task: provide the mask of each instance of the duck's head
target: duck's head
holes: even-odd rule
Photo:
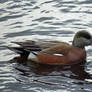
[[[91,45],[92,43],[92,37],[90,33],[84,30],[80,31],[79,31],[75,34],[72,45],[75,47],[82,48],[82,49],[86,47],[85,46]]]

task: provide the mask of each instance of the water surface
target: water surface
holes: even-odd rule
[[[80,30],[88,30],[91,34],[92,32],[92,18],[91,20],[92,14],[92,1],[90,0],[0,0],[0,92],[62,92],[91,92],[92,90],[92,80],[91,76],[92,72],[92,47],[90,46],[86,48],[87,50],[87,63],[83,66],[71,66],[73,67],[68,66],[62,67],[64,66],[52,66],[40,65],[32,63],[29,65],[25,65],[17,63],[15,59],[12,59],[18,56],[18,55],[4,47],[2,46],[6,45],[10,46],[14,46],[16,45],[9,42],[14,41],[35,40],[45,39],[49,40],[53,40],[64,41],[71,43],[73,37],[76,32]]]

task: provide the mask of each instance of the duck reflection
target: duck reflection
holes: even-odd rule
[[[86,66],[85,63],[81,63],[70,66],[66,66],[62,65],[58,66],[60,65],[53,65],[39,64],[31,61],[31,62],[26,60],[25,58],[21,57],[16,57],[11,60],[9,61],[16,62],[21,65],[22,63],[22,65],[30,67],[30,69],[28,71],[24,69],[21,69],[17,67],[15,68],[19,71],[23,73],[22,74],[25,76],[31,77],[30,74],[30,72],[34,73],[36,77],[37,76],[60,76],[69,78],[74,79],[83,80],[88,79],[92,79],[92,75],[85,71],[87,70],[85,70]]]

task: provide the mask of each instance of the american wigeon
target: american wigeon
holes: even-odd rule
[[[19,47],[7,47],[10,49],[14,51],[24,57],[28,58],[28,57],[30,53],[34,54],[35,57],[34,58],[32,57],[30,58],[32,62],[33,61],[39,63],[45,64],[56,65],[71,65],[76,64],[82,62],[84,62],[86,59],[86,55],[85,46],[91,45],[92,43],[92,37],[90,33],[86,31],[82,30],[83,31],[78,31],[75,35],[73,40],[72,45],[69,44],[65,42],[53,41],[34,41],[18,42],[13,42],[19,45],[21,46]]]

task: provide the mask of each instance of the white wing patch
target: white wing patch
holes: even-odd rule
[[[62,54],[55,54],[53,55],[60,56],[65,56]]]

